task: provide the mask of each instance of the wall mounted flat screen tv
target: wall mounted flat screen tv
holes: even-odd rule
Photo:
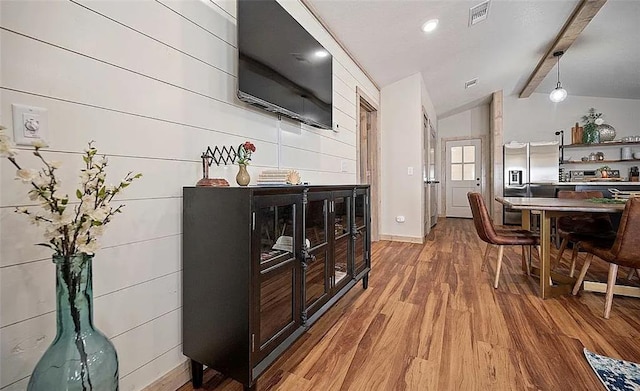
[[[275,0],[238,0],[238,49],[239,53],[238,72],[238,96],[240,100],[273,112],[284,115],[313,126],[328,129],[332,129],[332,55],[321,45],[281,6]]]

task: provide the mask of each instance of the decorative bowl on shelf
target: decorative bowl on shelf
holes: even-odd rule
[[[608,124],[601,124],[596,126],[599,134],[599,138],[600,142],[613,141],[616,135],[616,132],[614,127]]]
[[[633,153],[633,158],[636,159],[640,159],[640,152],[637,152]]]

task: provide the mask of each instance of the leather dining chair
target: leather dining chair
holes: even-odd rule
[[[605,299],[604,318],[608,320],[612,304],[614,287],[617,278],[618,266],[629,267],[635,269],[640,276],[640,254],[638,248],[640,244],[640,198],[631,198],[626,204],[614,242],[609,246],[602,246],[602,241],[581,241],[580,244],[582,250],[588,253],[587,257],[578,277],[572,293],[576,295],[580,289],[587,271],[594,256],[610,263]]]
[[[472,212],[474,224],[478,235],[487,245],[483,258],[481,270],[484,270],[492,245],[498,245],[498,255],[494,285],[494,288],[498,288],[500,273],[504,251],[504,246],[522,246],[522,254],[523,266],[526,262],[527,268],[527,274],[529,274],[530,268],[529,262],[525,260],[525,250],[524,246],[539,246],[539,237],[529,230],[511,229],[500,226],[495,226],[489,214],[481,194],[474,192],[469,192],[467,195]]]
[[[576,261],[580,247],[579,242],[586,240],[592,241],[599,240],[603,246],[612,243],[615,238],[616,233],[613,229],[611,221],[608,214],[598,213],[587,213],[579,215],[559,217],[557,221],[557,231],[562,241],[556,259],[551,268],[554,269],[560,264],[564,252],[567,247],[568,243],[572,243],[573,248],[570,267],[570,276],[574,277]],[[603,198],[603,193],[600,191],[559,191],[556,198],[569,199],[580,199]]]

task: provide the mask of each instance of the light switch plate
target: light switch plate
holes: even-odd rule
[[[18,104],[12,104],[13,127],[14,141],[16,145],[32,146],[33,141],[40,140],[48,145],[48,116],[47,109],[38,107],[29,106]]]

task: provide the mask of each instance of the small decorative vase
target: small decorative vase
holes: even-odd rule
[[[92,255],[81,253],[70,257],[54,256],[52,261],[56,264],[57,330],[56,337],[37,364],[31,376],[27,390],[32,391],[50,391],[55,390],[76,391],[118,391],[118,363],[116,350],[113,345],[93,324],[92,267]]]
[[[588,144],[599,143],[600,141],[599,133],[597,127],[597,125],[593,123],[589,123],[584,126],[583,135],[583,143]]]
[[[600,124],[602,125],[597,125],[597,129],[599,134],[600,143],[601,142],[611,141],[615,139],[616,133],[615,128],[612,126],[608,124]]]
[[[236,176],[236,182],[241,186],[246,186],[249,184],[250,180],[250,176],[246,168],[246,164],[239,164],[239,170],[237,175]]]

